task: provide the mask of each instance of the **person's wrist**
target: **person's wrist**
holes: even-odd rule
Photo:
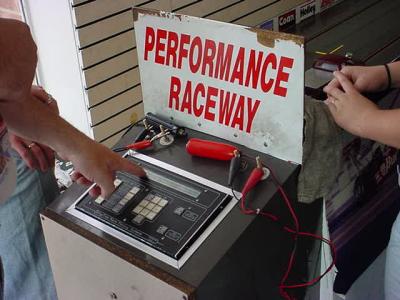
[[[391,89],[392,85],[392,78],[391,71],[388,64],[385,64],[383,65],[386,73],[386,86],[384,90],[386,92],[387,92]]]
[[[377,107],[376,107],[366,110],[362,115],[360,125],[358,128],[358,132],[354,133],[357,135],[363,138],[365,138],[369,139],[373,128],[370,127],[375,124],[376,120],[380,119],[381,110]]]

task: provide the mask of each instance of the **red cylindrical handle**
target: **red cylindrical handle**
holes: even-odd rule
[[[142,140],[144,141],[137,142],[126,146],[127,149],[135,150],[139,150],[147,148],[151,146],[152,144],[150,140]]]
[[[189,154],[196,156],[204,157],[219,160],[231,160],[234,156],[234,151],[239,149],[231,145],[212,141],[211,141],[194,138],[191,138],[186,145],[186,149]]]

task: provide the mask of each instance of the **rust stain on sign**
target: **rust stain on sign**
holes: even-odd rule
[[[278,32],[270,31],[258,28],[247,28],[248,30],[257,34],[257,41],[261,44],[268,47],[273,48],[275,47],[275,42],[278,40],[283,40],[292,41],[298,45],[299,46],[305,45],[304,44],[304,38],[305,37],[296,35]]]
[[[135,23],[138,19],[139,14],[146,15],[150,15],[162,17],[166,18],[175,17],[179,19],[181,22],[182,18],[182,15],[169,12],[156,10],[150,9],[142,9],[134,7],[133,8],[133,20]]]

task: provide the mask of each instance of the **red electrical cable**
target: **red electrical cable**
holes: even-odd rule
[[[277,179],[273,171],[265,166],[269,170],[274,183],[277,187],[279,192],[284,200],[286,205],[288,208],[293,220],[295,226],[295,230],[285,225],[282,229],[294,235],[294,240],[295,244],[291,253],[289,259],[286,271],[280,282],[279,289],[281,296],[288,300],[292,299],[286,290],[287,289],[293,289],[312,285],[319,281],[325,275],[332,270],[336,262],[336,251],[334,245],[330,240],[318,235],[306,232],[300,232],[299,222],[296,214],[285,191]],[[325,272],[312,280],[304,283],[288,285],[285,283],[293,267],[296,249],[296,244],[298,236],[310,237],[322,241],[330,246],[332,257],[332,262]],[[245,189],[240,200],[240,204],[241,210],[244,214],[249,215],[259,214],[270,219],[275,222],[279,221],[278,217],[270,213],[258,210],[256,210],[246,207],[246,198],[247,194],[250,189]],[[254,180],[259,180],[259,176],[253,176],[254,170],[253,171],[246,183],[245,186],[249,184],[254,187],[257,182]]]

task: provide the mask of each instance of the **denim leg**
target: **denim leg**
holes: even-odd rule
[[[385,300],[391,300],[400,299],[400,213],[396,219],[393,225],[390,238],[389,244],[387,248],[386,260],[385,273],[385,281],[384,279],[385,287]]]
[[[45,173],[30,170],[21,159],[16,159],[17,165],[17,187],[12,196],[4,203],[0,207],[0,255],[2,259],[4,271],[4,300],[24,299],[28,300],[33,299],[57,299],[56,293],[46,247],[40,221],[39,212],[53,200],[58,196],[58,187],[52,171]]]

